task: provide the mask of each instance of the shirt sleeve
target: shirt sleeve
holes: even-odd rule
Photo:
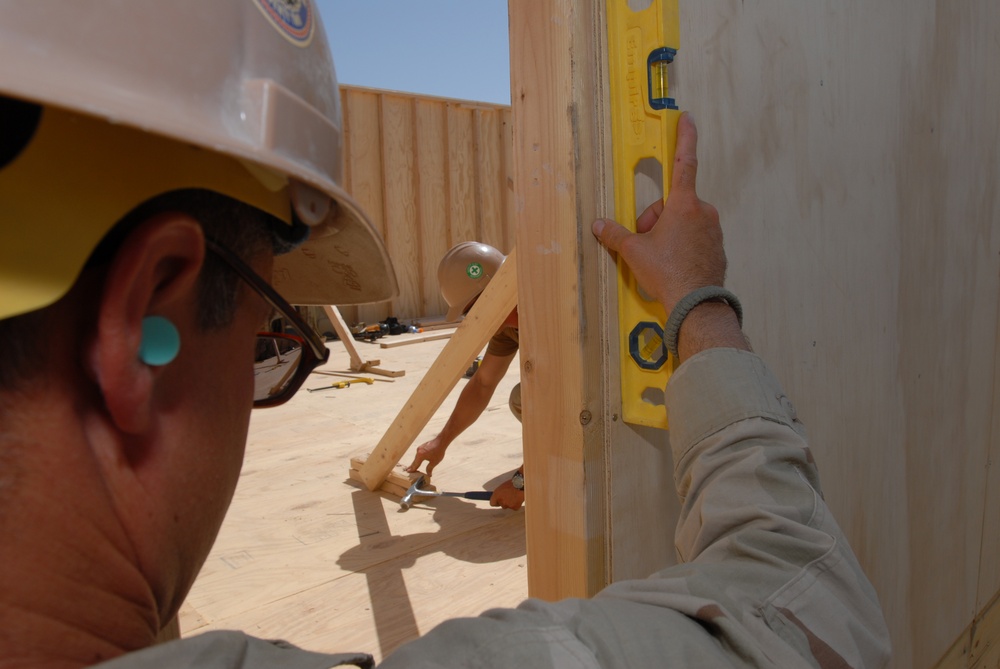
[[[812,667],[829,668],[885,666],[889,655],[888,631],[875,593],[822,498],[816,468],[795,409],[759,356],[731,349],[711,349],[689,359],[674,374],[666,389],[677,490],[683,504],[674,539],[682,564],[662,570],[649,578],[613,583],[591,600],[570,599],[552,604],[530,599],[515,610],[493,610],[478,618],[449,621],[390,657],[383,667],[512,667]]]
[[[512,355],[518,351],[519,343],[518,330],[510,327],[505,327],[498,331],[489,341],[487,347],[487,353],[499,357],[506,357]]]

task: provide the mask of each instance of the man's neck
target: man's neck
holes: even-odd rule
[[[17,473],[11,486],[0,499],[0,562],[4,567],[0,572],[0,667],[85,667],[152,644],[160,625],[155,598],[100,482],[99,472],[85,441],[67,442],[67,436],[80,434],[52,427],[61,421],[60,410],[48,404],[47,427],[34,427],[30,440],[20,440],[6,430],[0,445],[15,461]]]

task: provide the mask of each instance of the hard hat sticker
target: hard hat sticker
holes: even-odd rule
[[[477,262],[473,262],[468,265],[466,269],[467,276],[473,279],[477,279],[481,278],[484,274],[484,270],[483,265]]]
[[[284,37],[297,46],[303,47],[308,46],[312,39],[315,23],[308,0],[252,0],[268,20]]]

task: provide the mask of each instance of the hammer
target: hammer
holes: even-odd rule
[[[467,499],[488,500],[492,497],[492,491],[443,492],[421,489],[421,486],[425,484],[425,480],[424,476],[420,476],[409,488],[404,496],[400,500],[401,507],[405,510],[411,507],[415,497],[458,497]]]

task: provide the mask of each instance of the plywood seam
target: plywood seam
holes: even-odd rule
[[[994,329],[993,376],[993,387],[986,456],[985,481],[981,520],[979,555],[979,564],[977,572],[976,589],[976,610],[981,611],[986,608],[979,605],[979,601],[984,579],[983,571],[987,556],[985,555],[986,545],[987,520],[990,516],[989,510],[991,478],[989,474],[993,465],[992,460],[991,445],[995,443],[995,428],[997,419],[996,415],[998,398],[997,389],[998,380],[997,376],[998,352],[1000,340],[1000,309],[998,309]],[[997,595],[993,596],[990,606],[996,601]]]
[[[499,182],[499,196],[500,214],[502,218],[502,250],[505,254],[510,247],[509,231],[512,213],[509,209],[507,190],[507,181],[510,170],[507,151],[503,150],[499,153],[500,169],[497,178]],[[502,110],[499,115],[499,121],[497,125],[500,146],[504,148],[506,135],[505,128],[508,122]]]
[[[414,200],[414,210],[417,228],[417,246],[416,250],[419,266],[423,268],[427,266],[424,254],[424,237],[423,232],[426,228],[421,205],[421,187],[419,163],[419,157],[421,150],[417,106],[417,100],[414,96],[410,98],[410,119],[413,136],[414,155],[412,164],[411,175]],[[416,303],[420,305],[421,310],[425,308],[428,297],[424,291],[424,281],[416,281],[417,297]]]
[[[482,171],[480,145],[482,130],[482,118],[481,109],[472,111],[472,173],[475,207],[475,237],[477,241],[486,242],[486,237],[483,216],[483,194],[480,185],[482,181]]]
[[[384,186],[388,183],[386,145],[383,97],[380,93],[376,98],[380,160],[379,171],[381,176],[382,186],[381,191],[382,229],[383,241],[388,250],[390,243],[390,231],[388,218],[389,204],[388,200],[389,196],[388,189]],[[390,313],[394,311],[397,305],[395,300],[390,300]]]
[[[599,302],[601,364],[602,368],[600,393],[604,400],[603,444],[605,508],[604,518],[605,528],[604,581],[609,583],[613,580],[614,568],[613,515],[610,511],[613,507],[613,483],[614,469],[611,451],[613,416],[620,417],[611,403],[611,389],[617,377],[616,351],[613,347],[612,329],[617,322],[616,313],[611,311],[611,307],[616,307],[614,298],[609,301],[609,295],[616,295],[615,275],[609,273],[607,260],[600,263],[598,284],[604,297]],[[601,95],[595,97],[597,111],[594,117],[599,149],[595,153],[597,157],[595,166],[599,181],[605,187],[597,189],[596,196],[599,213],[609,211],[609,198],[613,207],[614,192],[608,188],[609,174],[606,127],[610,111],[607,105],[608,88],[606,43],[602,31],[606,32],[605,11],[605,2],[594,2],[593,7],[594,15],[593,20],[594,32],[592,39],[595,46],[595,57],[600,66],[594,68],[595,88]]]
[[[443,186],[445,199],[445,210],[447,217],[448,225],[446,226],[447,234],[447,247],[450,249],[456,242],[452,233],[454,226],[452,187],[452,153],[449,140],[450,134],[450,116],[449,111],[450,103],[445,105],[442,115],[442,122],[444,126],[443,138],[446,144],[445,159],[445,181]]]

